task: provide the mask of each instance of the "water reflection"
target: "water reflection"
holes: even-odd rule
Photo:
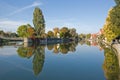
[[[70,52],[75,52],[76,50],[76,48],[78,44],[78,42],[71,42],[69,43],[64,43],[51,45],[47,45],[47,49],[49,50],[53,50],[53,53],[58,54],[59,53],[66,54]]]
[[[25,43],[25,46],[23,46],[19,47],[17,51],[18,55],[22,58],[27,58],[28,59],[32,57],[33,55],[33,70],[35,75],[37,76],[42,70],[44,64],[45,56],[45,48],[47,47],[48,50],[53,50],[53,53],[56,53],[54,54],[59,53],[66,54],[71,51],[72,52],[74,52],[76,50],[77,42],[71,42],[73,43],[68,43],[56,44],[50,45],[52,44],[48,45],[32,45],[31,47],[31,44],[28,46],[27,47]]]
[[[104,60],[103,65],[100,66],[103,66],[104,74],[107,80],[118,80],[119,78],[119,62],[117,56],[116,56],[114,51],[110,48],[112,47],[109,47],[106,45],[99,42],[94,41],[90,42],[92,41],[79,41],[81,42],[61,43],[63,44],[55,44],[51,45],[53,44],[47,45],[37,45],[27,46],[29,47],[23,46],[19,47],[17,51],[19,56],[23,58],[27,58],[28,59],[32,57],[33,55],[33,70],[35,75],[37,76],[41,72],[44,65],[45,57],[45,48],[49,49],[47,50],[52,50],[53,52],[53,53],[57,54],[61,53],[64,54],[68,54],[70,52],[75,52],[76,50],[76,46],[77,48],[78,43],[81,45],[95,46],[96,47],[101,51],[102,50],[104,50],[104,58],[105,56]]]
[[[17,51],[19,56],[23,58],[28,58],[28,59],[33,56],[33,70],[35,75],[38,75],[42,70],[44,64],[45,54],[45,46],[37,46],[25,47],[21,46],[23,47],[19,47]]]
[[[104,47],[104,52],[105,60],[104,58],[103,68],[105,76],[107,80],[119,80],[119,63],[117,57],[118,56],[116,56],[114,51],[111,50],[113,49],[105,48]]]
[[[37,75],[41,72],[44,64],[45,54],[45,47],[43,46],[40,46],[36,47],[36,48],[34,52],[33,65],[34,74]]]

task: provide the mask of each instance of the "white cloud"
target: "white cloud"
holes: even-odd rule
[[[14,11],[7,16],[11,16],[20,12],[25,11],[23,10],[29,9],[33,7],[35,7],[43,4],[40,2],[34,2],[30,5],[28,5],[15,11]]]
[[[6,20],[1,20],[0,23],[0,29],[1,29],[5,31],[9,31],[16,32],[16,31],[18,27],[18,26],[29,23],[27,22],[18,21]]]

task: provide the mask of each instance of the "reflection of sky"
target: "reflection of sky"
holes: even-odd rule
[[[46,80],[46,79],[55,80],[101,80],[99,79],[104,80],[104,75],[102,70],[102,66],[104,58],[104,56],[103,52],[100,52],[98,48],[94,47],[89,47],[85,45],[81,46],[78,46],[75,53],[61,54],[55,54],[47,50],[46,51],[46,55],[43,72],[43,75],[40,76],[41,79],[45,79]],[[51,72],[51,74],[48,73]]]
[[[26,77],[26,80],[30,80],[30,77],[27,76],[31,76],[35,77],[34,76],[32,68],[32,61],[33,60],[29,59],[20,58],[16,52],[17,48],[16,48],[12,46],[5,46],[2,48],[0,48],[0,80],[10,80],[8,79],[13,80],[23,80],[23,78],[25,79]]]
[[[16,52],[14,52],[18,49],[13,46],[5,46],[2,48],[0,48],[0,56],[3,55],[1,56],[5,55],[3,56],[9,56],[16,55]]]
[[[17,49],[13,47],[5,47],[1,49],[0,50],[0,55],[2,50],[2,54],[5,52],[10,52],[15,55],[7,56],[7,58],[4,54],[4,56],[0,56],[0,80],[10,80],[8,79],[15,80],[50,80],[104,80],[104,74],[102,69],[103,59],[104,61],[104,56],[103,52],[100,52],[98,48],[94,47],[90,47],[85,45],[82,46],[77,46],[76,48],[76,52],[73,52],[75,53],[70,52],[67,54],[61,54],[63,53],[58,54],[54,54],[53,51],[46,50],[48,49],[46,47],[45,52],[45,60],[43,68],[41,73],[36,77],[34,75],[32,67],[33,66],[33,62],[32,60],[33,58],[28,59],[19,57],[16,52]]]

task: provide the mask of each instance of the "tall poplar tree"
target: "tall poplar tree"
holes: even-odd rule
[[[45,31],[45,22],[44,17],[40,8],[36,7],[33,14],[33,25],[34,23],[35,30],[37,37],[41,37],[43,33],[44,35]]]

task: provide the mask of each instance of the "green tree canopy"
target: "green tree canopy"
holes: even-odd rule
[[[119,5],[120,5],[120,0],[115,0],[116,4]]]
[[[66,27],[62,27],[64,28],[60,29],[60,37],[63,38],[70,38],[71,34],[70,36],[69,29]]]
[[[53,38],[54,37],[54,33],[52,31],[48,31],[47,36],[49,38]]]
[[[23,25],[19,26],[17,30],[18,36],[23,37],[30,37],[34,36],[35,32],[34,28],[30,27],[32,26],[28,24],[27,25]]]
[[[37,37],[41,37],[42,34],[45,33],[45,22],[44,17],[40,8],[36,7],[33,14],[33,22],[35,29],[35,31],[37,35]]]
[[[106,20],[106,22],[103,28],[103,33],[108,42],[110,42],[115,38],[120,35],[120,5],[118,5],[114,7],[109,11],[108,16]],[[120,2],[119,0],[115,0],[117,3]]]
[[[92,34],[87,34],[86,37],[88,39],[90,39],[91,35]]]
[[[74,38],[76,37],[76,29],[74,28],[70,29],[69,28],[69,33],[73,39]]]
[[[17,34],[21,37],[28,37],[27,32],[27,25],[23,25],[19,26],[19,28],[17,30]]]

